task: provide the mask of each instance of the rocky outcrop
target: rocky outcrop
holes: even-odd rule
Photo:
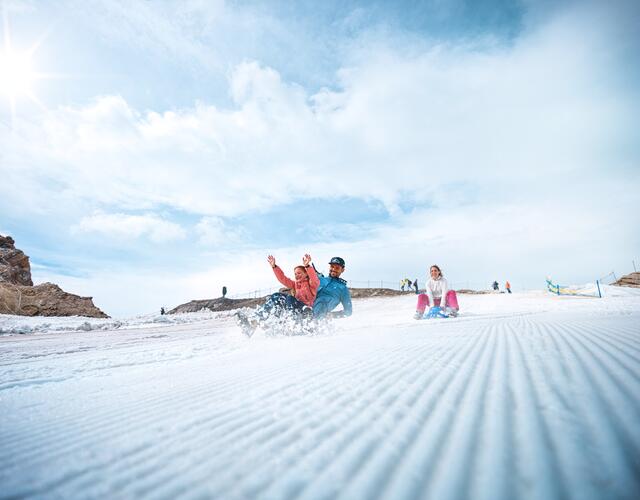
[[[631,287],[636,288],[640,288],[640,272],[635,272],[624,276],[614,283],[612,285],[618,286]]]
[[[20,250],[15,248],[14,239],[0,235],[0,314],[9,314],[29,316],[80,316],[100,318],[109,318],[106,314],[94,305],[91,297],[83,297],[65,292],[58,286],[52,283],[46,283],[34,286],[31,277],[29,258]]]
[[[352,299],[372,297],[387,296],[396,296],[400,295],[413,294],[413,291],[403,291],[386,288],[351,288],[349,289]]]
[[[58,286],[52,283],[46,283],[35,286],[23,286],[0,282],[0,313],[30,316],[80,316],[100,318],[109,318],[106,314],[94,305],[91,297],[83,297],[65,292]]]
[[[25,255],[23,251],[15,248],[14,242],[13,238],[0,235],[0,282],[5,282],[18,285],[29,286],[33,286],[30,268],[29,257]]]
[[[236,309],[244,307],[255,307],[262,304],[266,301],[266,297],[259,298],[237,299],[222,298],[195,300],[189,302],[178,306],[166,313],[171,314],[197,312],[206,309],[217,312]]]

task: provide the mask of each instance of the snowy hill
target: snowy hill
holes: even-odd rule
[[[107,498],[401,498],[640,498],[640,426],[640,292],[607,286],[604,299],[555,296],[541,292],[504,295],[460,296],[460,318],[412,321],[415,296],[362,299],[354,302],[354,316],[334,323],[331,332],[313,337],[267,337],[259,333],[249,340],[240,334],[229,312],[134,318],[118,322],[80,318],[46,318],[48,326],[36,319],[0,316],[2,332],[48,332],[44,334],[0,336],[0,480],[2,497]]]

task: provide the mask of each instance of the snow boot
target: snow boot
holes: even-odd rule
[[[423,319],[424,312],[418,311],[416,311],[413,316],[413,319],[418,320],[419,320]]]
[[[448,316],[453,317],[457,317],[458,315],[458,310],[453,308],[447,307],[445,308],[445,312]]]

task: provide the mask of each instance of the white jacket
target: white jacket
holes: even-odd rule
[[[434,299],[440,299],[440,307],[443,308],[446,306],[446,297],[448,290],[448,282],[444,277],[440,276],[439,278],[435,280],[431,278],[427,281],[426,287],[426,291],[429,301],[430,307],[435,305]]]

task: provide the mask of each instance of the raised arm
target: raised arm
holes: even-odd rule
[[[268,256],[268,261],[271,266],[276,277],[281,284],[291,289],[295,289],[295,282],[289,278],[284,275],[284,273],[279,266],[277,266],[275,258],[271,255]]]
[[[305,254],[303,258],[303,265],[304,265],[308,275],[310,288],[315,291],[319,287],[320,283],[319,279],[316,273],[315,269],[311,264],[312,259],[309,254]]]

